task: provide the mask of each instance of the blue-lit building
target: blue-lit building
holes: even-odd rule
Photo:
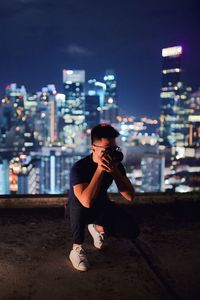
[[[39,194],[40,192],[40,187],[39,178],[40,180],[39,170],[36,165],[33,161],[31,155],[21,154],[20,155],[12,158],[9,165],[9,189],[10,193],[21,194]]]
[[[27,118],[25,107],[25,103],[26,101],[27,95],[26,91],[24,87],[18,88],[16,84],[12,83],[6,87],[5,95],[1,101],[2,119],[1,132],[3,132],[4,138],[5,147],[7,147],[13,150],[13,154],[15,155],[19,152],[28,152],[34,148],[34,142],[33,133],[31,130],[30,124],[31,124]]]
[[[143,157],[141,161],[142,181],[142,185],[141,190],[143,192],[157,192],[164,191],[164,173],[165,161],[164,156],[157,154],[152,153],[152,154],[148,153],[143,155]]]
[[[103,116],[104,107],[104,103],[106,88],[106,84],[103,82],[98,81],[95,79],[90,79],[89,81],[88,79],[87,90],[87,95],[91,95],[89,96],[95,95],[99,97],[99,103],[95,110],[98,110],[100,115],[100,119],[99,122],[102,123],[104,122]],[[86,113],[87,115],[87,112]]]
[[[100,102],[99,95],[96,94],[91,91],[89,91],[85,98],[85,121],[87,125],[87,128],[92,128],[98,124],[100,123]]]
[[[1,159],[1,156],[0,158],[0,194],[10,194],[9,183],[9,160],[5,159]]]
[[[189,131],[188,116],[187,100],[188,96],[188,92],[185,88],[182,79],[183,71],[182,60],[183,50],[181,46],[177,46],[173,47],[167,48],[162,49],[162,78],[161,95],[160,93],[161,101],[160,130],[160,140],[159,140],[161,147],[183,147],[188,146]]]
[[[194,148],[196,152],[200,147],[200,87],[199,90],[195,92],[193,92],[188,100],[188,104],[190,111],[188,118],[189,124],[189,146]]]
[[[85,70],[63,70],[63,83],[65,98],[65,103],[62,109],[63,124],[62,135],[63,142],[73,149],[74,149],[74,152],[85,152],[85,145],[84,132],[86,127],[85,118],[85,91],[84,93],[85,85]]]
[[[117,91],[117,84],[116,77],[114,71],[108,70],[105,75],[104,78],[104,82],[106,86],[104,101],[103,107],[102,120],[104,122],[114,124],[118,123],[117,118],[118,114],[118,110]]]
[[[32,167],[26,174],[22,174],[22,173],[18,175],[18,183],[17,181],[18,189],[17,194],[40,194],[40,184],[39,180],[38,171],[35,167]]]
[[[75,161],[79,160],[82,156],[73,156],[69,154],[64,150],[61,149],[61,147],[43,147],[40,152],[37,153],[33,156],[40,158],[40,175],[41,193],[51,194],[55,194],[66,193],[69,188],[69,178],[70,170]]]
[[[43,146],[47,146],[55,143],[57,139],[57,131],[58,131],[57,127],[56,102],[55,98],[57,93],[54,85],[51,84],[46,87],[43,87],[42,90],[34,95],[27,97],[26,106],[26,111],[31,123],[32,129],[34,132],[35,142],[37,145],[36,149]]]

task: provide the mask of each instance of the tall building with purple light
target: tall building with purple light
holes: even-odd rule
[[[184,86],[182,79],[183,71],[182,60],[183,50],[182,46],[174,46],[176,47],[162,48],[162,71],[161,94],[160,93],[161,101],[160,129],[160,145],[166,147],[183,147],[188,145],[188,136],[189,132],[188,127],[186,100],[187,100],[187,91]]]

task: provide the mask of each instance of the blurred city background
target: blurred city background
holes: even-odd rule
[[[114,61],[110,62],[101,77],[97,71],[97,58],[93,74],[91,70],[87,73],[86,65],[80,63],[81,58],[93,61],[92,53],[74,44],[66,50],[78,56],[77,65],[74,58],[63,65],[55,82],[48,83],[49,75],[41,80],[41,74],[38,73],[38,81],[42,84],[35,93],[24,84],[32,80],[31,70],[24,77],[20,75],[20,65],[13,62],[13,72],[5,74],[6,79],[10,76],[12,81],[3,86],[5,80],[1,80],[0,119],[0,194],[58,194],[67,193],[69,186],[69,175],[71,166],[79,159],[91,153],[90,133],[91,128],[99,123],[108,123],[115,127],[120,133],[118,143],[124,154],[124,163],[127,173],[137,192],[161,192],[168,191],[181,192],[200,191],[200,90],[197,86],[198,80],[196,73],[191,76],[190,80],[183,79],[189,77],[186,66],[189,59],[188,52],[189,44],[185,49],[183,45],[167,37],[164,46],[157,49],[156,61],[160,68],[156,75],[160,82],[156,81],[154,87],[156,91],[158,101],[152,100],[151,92],[144,80],[139,87],[146,92],[146,107],[137,95],[137,101],[131,99],[130,94],[124,95],[121,91],[125,88],[118,73],[119,66],[115,69]],[[43,7],[36,1],[16,1],[20,5],[32,5],[31,8],[44,9],[49,1],[42,1]],[[127,79],[129,83],[129,90],[134,89],[134,83],[127,74]],[[116,187],[113,183],[109,191],[116,192]],[[9,51],[15,52],[15,44]],[[102,57],[99,61],[99,68],[101,68]],[[4,77],[4,63],[1,76]],[[145,60],[144,49],[141,53]],[[11,15],[17,12],[11,9]],[[175,1],[175,8],[180,1]],[[121,61],[127,59],[121,56]],[[7,63],[11,70],[11,63]],[[142,71],[145,75],[145,66]],[[26,82],[21,82],[23,77]],[[42,64],[43,59],[38,63]],[[140,111],[140,114],[134,112]]]

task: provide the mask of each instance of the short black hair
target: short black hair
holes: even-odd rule
[[[92,129],[91,132],[91,143],[93,144],[94,141],[99,140],[103,138],[105,138],[110,139],[115,138],[119,136],[119,133],[115,128],[108,124],[102,123],[104,124],[99,124]]]

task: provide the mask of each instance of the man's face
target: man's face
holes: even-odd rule
[[[105,152],[106,148],[112,147],[116,147],[116,142],[115,138],[110,139],[104,138],[102,138],[102,139],[94,141],[92,145],[93,160],[96,161],[103,156],[104,152]]]

